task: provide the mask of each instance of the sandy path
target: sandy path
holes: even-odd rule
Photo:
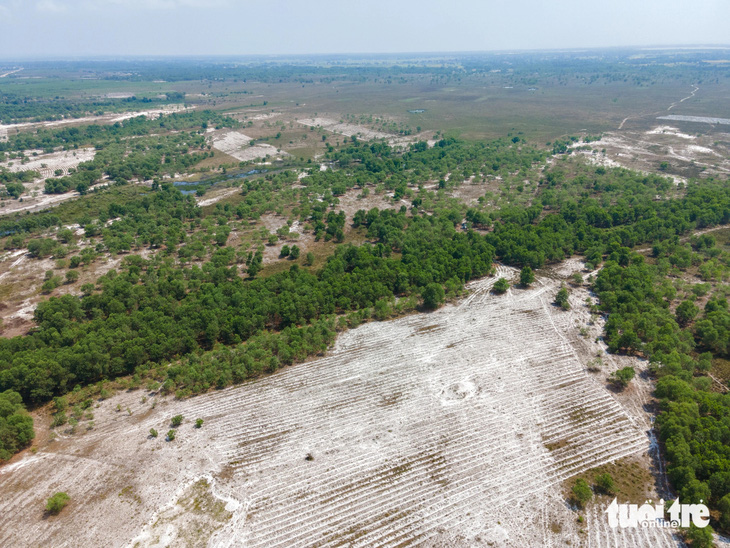
[[[347,137],[356,137],[360,139],[370,141],[370,140],[385,139],[392,146],[404,146],[409,144],[418,140],[419,136],[411,136],[405,137],[370,129],[364,126],[348,123],[342,123],[330,118],[317,117],[306,119],[298,120],[298,123],[310,127],[320,127],[325,130],[343,135]]]
[[[217,193],[213,196],[209,196],[208,198],[197,198],[197,204],[199,207],[203,207],[211,205],[216,203],[228,197],[236,194],[241,192],[241,189],[239,187],[235,187],[221,191]]]
[[[0,125],[0,140],[6,139],[8,135],[9,130],[24,130],[28,128],[50,128],[73,124],[113,123],[125,120],[139,116],[145,116],[151,118],[159,118],[160,116],[177,112],[183,112],[194,108],[176,104],[170,104],[159,108],[146,111],[132,111],[124,113],[112,113],[95,116],[88,116],[77,118],[65,118],[60,120],[56,120],[40,122],[26,122],[14,124]]]
[[[646,116],[659,114],[659,112],[653,112],[651,113],[645,113],[629,116],[623,119],[617,129],[621,130],[629,119],[642,117]],[[695,85],[694,88],[695,88],[690,95],[675,102],[670,105],[667,109],[667,112],[679,104],[693,97],[700,88]],[[663,116],[657,119],[671,119],[678,120],[689,117],[675,116],[672,115],[668,116]]]
[[[2,74],[0,74],[0,78],[4,78],[10,75],[21,71],[24,70],[22,67]]]
[[[677,102],[671,104],[667,109],[667,111],[671,110],[671,109],[685,101],[694,97],[697,92],[698,90],[699,92],[700,87],[694,84],[694,88],[690,95],[686,97],[681,99]]]

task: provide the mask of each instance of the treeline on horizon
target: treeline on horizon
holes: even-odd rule
[[[496,69],[509,69],[514,72],[553,75],[556,71],[583,75],[587,72],[607,74],[612,72],[624,76],[648,69],[678,77],[692,78],[698,73],[714,73],[719,68],[712,62],[726,60],[728,50],[712,48],[705,50],[654,50],[623,48],[594,48],[586,56],[586,50],[575,51],[491,52],[469,52],[393,54],[359,54],[281,55],[273,59],[269,56],[212,56],[199,58],[161,59],[132,58],[127,60],[27,61],[20,64],[28,70],[42,74],[51,74],[56,78],[90,72],[103,79],[118,80],[166,81],[235,79],[268,82],[299,81],[303,78],[338,78],[362,76],[384,78],[413,74],[443,75],[454,74],[487,73]]]

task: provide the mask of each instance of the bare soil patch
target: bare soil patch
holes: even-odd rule
[[[245,134],[235,131],[225,131],[218,133],[214,133],[210,138],[215,148],[236,159],[242,161],[249,161],[264,158],[268,156],[275,158],[280,158],[287,153],[273,146],[266,143],[262,143],[250,145],[252,139]]]
[[[388,322],[368,324],[342,334],[328,356],[244,385],[183,401],[137,392],[122,393],[93,405],[95,428],[72,435],[62,432],[34,455],[0,469],[0,542],[4,545],[171,546],[195,540],[195,531],[204,531],[210,546],[245,541],[246,546],[394,546],[411,543],[435,546],[487,545],[524,547],[583,543],[584,539],[609,538],[599,507],[580,528],[565,501],[561,483],[574,475],[628,457],[647,454],[651,447],[643,410],[607,391],[602,377],[586,371],[586,359],[600,343],[579,336],[577,325],[589,317],[580,287],[571,293],[571,312],[550,305],[561,280],[542,276],[531,289],[512,288],[500,297],[489,291],[499,275],[515,280],[517,271],[499,266],[496,276],[471,283],[469,297],[429,314],[418,314]],[[74,512],[63,512],[51,522],[41,519],[45,498],[58,489],[70,493]],[[617,546],[676,546],[669,534],[657,531],[649,544],[640,531],[619,537]],[[176,413],[185,416],[174,441],[148,437],[150,427],[164,433]],[[623,357],[611,357],[604,373],[625,363]],[[197,417],[206,421],[200,430],[191,425]]]

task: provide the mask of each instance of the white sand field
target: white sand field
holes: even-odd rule
[[[642,406],[650,388],[638,380],[632,397],[618,397],[605,388],[605,375],[631,358],[607,357],[607,372],[588,374],[584,364],[600,345],[593,341],[601,326],[586,340],[576,334],[587,318],[583,290],[572,291],[573,310],[565,312],[550,304],[561,277],[581,266],[576,260],[528,289],[512,289],[501,297],[489,293],[496,276],[472,283],[470,296],[435,312],[365,325],[342,334],[326,357],[285,369],[257,381],[183,401],[137,392],[123,393],[94,405],[95,428],[72,436],[60,430],[58,439],[36,453],[0,469],[0,546],[246,546],[253,547],[358,546],[578,546],[677,546],[665,530],[609,530],[599,507],[590,508],[581,526],[565,502],[560,482],[584,470],[625,457],[645,458],[649,448],[649,420]],[[44,499],[59,489],[68,492],[73,502],[57,517],[43,518]],[[179,413],[186,417],[173,442],[163,441],[171,417]],[[497,276],[515,277],[515,271],[499,267]],[[150,427],[159,430],[160,438],[147,438]],[[191,425],[197,417],[206,421],[200,430]]]

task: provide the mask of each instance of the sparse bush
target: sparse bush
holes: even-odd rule
[[[169,430],[166,436],[167,441],[173,441],[175,438],[175,430],[171,430],[173,429]]]
[[[57,412],[53,417],[51,424],[51,428],[53,428],[64,425],[68,420],[66,414],[63,412]]]
[[[497,294],[503,294],[509,289],[510,285],[506,279],[502,277],[498,279],[495,283],[493,287],[493,292]]]
[[[43,283],[41,288],[43,293],[49,293],[55,289],[60,285],[62,280],[59,276],[54,276],[48,280]]]
[[[525,266],[521,269],[520,276],[520,284],[525,287],[527,287],[532,284],[535,280],[535,276],[533,271],[530,266]]]
[[[204,422],[203,419],[199,419],[201,418],[197,419],[196,418],[195,424],[195,428],[201,428]]]
[[[592,499],[593,493],[587,482],[583,479],[579,477],[571,489],[572,497],[577,506],[581,508],[584,508],[586,504]]]
[[[183,421],[183,416],[181,415],[176,415],[171,419],[171,423],[172,427],[177,427],[181,425]]]
[[[615,483],[613,477],[608,473],[604,473],[596,476],[595,481],[595,485],[598,490],[602,493],[608,495],[614,494],[615,490]]]
[[[64,396],[54,397],[54,405],[56,413],[61,413],[65,411],[66,410],[68,406],[67,400]]]
[[[56,514],[60,513],[70,500],[70,498],[68,494],[64,492],[57,492],[48,499],[46,505],[46,511],[52,514]]]
[[[155,438],[159,437],[158,436],[158,431],[153,428],[151,428],[149,432],[150,436],[150,437]]]
[[[621,388],[627,387],[631,381],[635,376],[635,371],[633,367],[628,366],[614,372],[609,378],[613,383],[617,385]]]
[[[691,523],[690,528],[683,530],[686,539],[690,541],[692,548],[712,548],[714,545],[713,530],[711,526],[707,526],[702,528],[698,528]]]
[[[559,306],[564,310],[570,309],[569,298],[569,294],[567,288],[563,286],[558,292],[555,297],[554,303]]]

